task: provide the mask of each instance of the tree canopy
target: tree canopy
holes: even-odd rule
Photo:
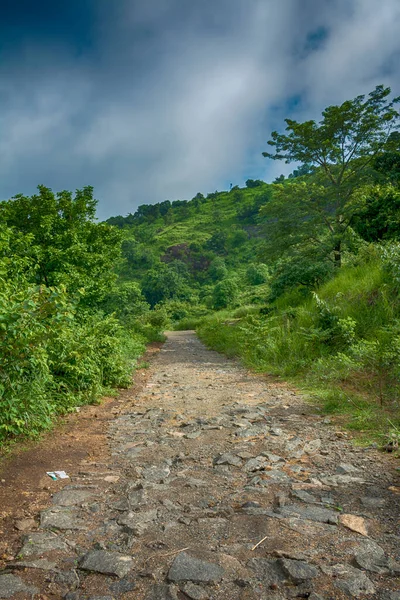
[[[285,224],[285,246],[293,247],[305,242],[318,244],[326,255],[331,256],[337,266],[341,266],[343,246],[355,215],[364,201],[359,189],[370,182],[375,159],[386,149],[399,121],[399,114],[395,107],[400,98],[390,99],[391,89],[380,85],[367,96],[361,95],[338,106],[329,106],[322,112],[322,120],[317,124],[313,119],[302,123],[286,118],[286,135],[274,131],[268,144],[274,148],[274,152],[264,152],[263,156],[276,160],[283,160],[287,163],[295,162],[314,167],[306,184],[296,178],[288,183],[277,184],[274,198],[263,210],[264,216],[268,217],[273,240],[276,241],[284,235],[283,225]],[[290,212],[283,207],[286,203],[290,204]]]

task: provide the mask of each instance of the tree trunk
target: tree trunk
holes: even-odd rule
[[[334,261],[335,267],[340,268],[342,264],[341,249],[341,241],[338,241],[335,246],[334,249]]]

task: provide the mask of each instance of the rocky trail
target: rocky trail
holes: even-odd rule
[[[192,332],[173,332],[152,363],[150,375],[145,388],[108,417],[108,454],[102,462],[85,457],[69,469],[70,478],[55,486],[51,504],[24,525],[15,556],[9,559],[0,575],[0,598],[47,600],[59,599],[74,600],[278,600],[290,598],[328,599],[369,598],[400,600],[399,474],[396,460],[372,448],[356,448],[336,426],[284,385],[247,372],[235,362],[205,348]]]

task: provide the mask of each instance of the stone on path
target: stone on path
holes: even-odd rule
[[[11,574],[0,574],[0,598],[13,598],[17,594],[22,592],[30,595],[31,596],[38,593],[38,591],[35,587],[26,585],[23,580],[16,576]]]
[[[128,503],[131,509],[135,509],[145,504],[147,500],[147,495],[146,491],[142,488],[138,488],[136,489],[130,489],[127,494]]]
[[[195,431],[193,432],[185,433],[184,436],[185,439],[196,439],[201,436],[201,431]]]
[[[51,529],[53,528],[63,530],[79,530],[88,528],[78,518],[78,513],[72,509],[68,508],[50,508],[40,512],[40,526],[45,529]]]
[[[36,528],[37,525],[34,519],[28,518],[24,519],[16,520],[14,525],[15,527],[18,531],[27,531]]]
[[[305,503],[312,504],[316,502],[317,501],[315,497],[315,496],[304,490],[292,490],[291,495],[292,496],[300,500]]]
[[[313,454],[317,453],[320,449],[322,444],[322,440],[318,438],[310,441],[305,444],[303,449],[306,454]]]
[[[317,506],[309,506],[291,505],[289,506],[285,506],[279,509],[279,513],[286,516],[296,516],[302,519],[309,520],[322,523],[334,524],[338,524],[338,514],[333,511]]]
[[[287,575],[285,573],[279,560],[277,559],[254,558],[249,561],[247,566],[256,573],[257,579],[261,580],[266,587],[277,586],[284,583],[287,579]]]
[[[133,561],[130,556],[126,556],[116,552],[112,552],[101,550],[94,550],[89,552],[82,558],[79,569],[101,573],[107,575],[115,575],[121,578],[128,574],[133,567]]]
[[[224,571],[219,565],[202,560],[189,555],[185,552],[181,552],[174,560],[168,574],[168,578],[170,581],[177,582],[190,581],[194,583],[216,583],[222,579]]]
[[[244,469],[245,471],[250,473],[259,471],[264,470],[267,462],[266,458],[261,456],[257,456],[259,457],[249,459],[246,463],[245,462]]]
[[[365,484],[365,480],[359,477],[355,477],[351,475],[341,474],[337,474],[333,475],[325,476],[320,478],[323,484],[330,486],[332,485],[335,486],[353,484]]]
[[[66,488],[54,494],[53,499],[53,504],[66,507],[71,506],[81,505],[82,503],[86,502],[94,497],[95,493],[94,491],[74,489],[68,489]]]
[[[130,530],[135,536],[141,536],[157,518],[157,509],[147,511],[138,513],[133,512],[129,512],[121,516],[118,520],[118,524],[124,526]]]
[[[281,428],[277,427],[271,427],[270,430],[270,434],[278,437],[283,435],[283,431]]]
[[[388,558],[386,557],[383,549],[375,543],[369,543],[361,547],[361,549],[355,553],[354,560],[356,566],[362,569],[379,574],[386,574],[390,572],[390,564]]]
[[[134,589],[136,584],[135,583],[132,579],[124,578],[117,581],[116,581],[110,585],[110,591],[118,596],[126,593],[133,590]]]
[[[157,482],[163,482],[169,477],[170,473],[170,468],[166,465],[161,466],[153,466],[143,469],[142,476],[145,480],[156,483]]]
[[[334,585],[339,589],[350,596],[357,598],[365,594],[375,594],[375,588],[373,584],[363,572],[351,566],[351,565],[338,564],[331,566],[321,568],[324,572],[334,577]]]
[[[272,463],[282,462],[286,462],[285,458],[282,457],[278,455],[268,452],[264,452],[263,451],[262,456],[266,457],[269,462]]]
[[[368,508],[381,508],[385,506],[385,499],[378,497],[372,497],[367,496],[359,498],[362,504],[362,505]]]
[[[347,463],[340,463],[336,470],[337,475],[338,474],[348,475],[350,474],[359,472],[359,469],[358,469],[351,464]]]
[[[236,436],[242,438],[254,437],[262,435],[266,435],[269,431],[270,430],[269,426],[265,425],[255,425],[249,428],[239,430],[241,431],[236,432]]]
[[[364,536],[368,536],[368,532],[366,526],[365,520],[361,517],[355,515],[349,514],[343,514],[339,516],[339,521],[343,526]]]
[[[239,457],[229,453],[225,453],[217,456],[213,461],[215,465],[222,465],[241,466],[242,462],[240,458]]]
[[[280,559],[280,564],[283,570],[294,584],[299,584],[305,581],[315,578],[319,575],[319,570],[315,567],[303,561],[283,558],[284,559]]]
[[[65,551],[69,548],[62,539],[53,532],[34,532],[23,537],[23,546],[19,553],[23,557],[41,555],[47,552],[51,552],[59,550],[61,551]]]
[[[57,566],[55,562],[52,562],[46,559],[36,559],[38,560],[26,561],[21,561],[10,563],[10,566],[15,569],[24,569],[26,568],[44,570],[50,571],[54,570]]]

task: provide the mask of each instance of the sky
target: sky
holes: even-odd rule
[[[139,204],[190,198],[199,193],[228,189],[230,184],[243,186],[246,179],[255,177],[271,182],[277,175],[290,173],[295,167],[261,157],[272,130],[283,130],[285,117],[299,120],[318,119],[325,106],[340,103],[361,94],[368,94],[378,84],[390,85],[395,95],[400,95],[400,0],[203,0],[68,0],[0,0],[0,199],[7,199],[18,193],[32,194],[39,183],[56,191],[94,185],[99,219],[134,212]]]

